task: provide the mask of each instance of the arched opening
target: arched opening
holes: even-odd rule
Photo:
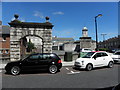
[[[23,58],[28,55],[34,53],[43,53],[43,44],[44,46],[43,40],[40,36],[34,35],[27,35],[21,38],[20,39],[20,54],[21,58]]]

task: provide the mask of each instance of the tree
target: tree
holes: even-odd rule
[[[27,41],[27,52],[32,52],[32,49],[35,49],[34,44],[34,42],[33,44],[30,40],[28,43]]]

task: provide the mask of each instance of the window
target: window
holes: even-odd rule
[[[43,60],[50,59],[50,55],[44,54],[43,55]]]
[[[95,53],[93,52],[89,52],[84,56],[81,58],[91,58],[91,56]]]
[[[4,35],[3,39],[6,40],[6,37]]]
[[[98,53],[94,56],[99,57],[109,56],[105,53]]]
[[[33,62],[38,60],[39,59],[39,55],[33,55],[29,57],[28,60],[28,61]]]
[[[0,54],[3,54],[3,50],[0,50]]]
[[[109,56],[105,53],[101,53],[102,55],[100,56]]]
[[[7,50],[5,50],[5,53],[8,54],[10,52]]]
[[[96,56],[97,57],[101,57],[101,53],[97,53]]]
[[[120,52],[117,52],[113,55],[120,55]]]
[[[32,57],[31,55],[29,59],[38,59],[39,57],[39,55],[32,55]]]

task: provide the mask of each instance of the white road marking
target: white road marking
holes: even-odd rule
[[[72,70],[71,73],[74,73]]]
[[[70,71],[72,72],[66,74],[77,74],[81,72],[78,72]]]
[[[69,68],[66,68],[66,70],[69,70]]]
[[[1,70],[0,70],[1,73],[3,71]]]
[[[71,70],[71,72],[70,69],[68,68],[65,69],[69,71],[70,71],[70,72],[66,74],[77,74],[81,72],[75,72]]]

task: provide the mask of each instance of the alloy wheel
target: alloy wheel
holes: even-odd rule
[[[18,75],[20,72],[20,68],[17,66],[13,66],[11,69],[11,74],[14,75]]]
[[[51,65],[49,68],[49,72],[53,74],[57,72],[57,66],[55,65]]]

